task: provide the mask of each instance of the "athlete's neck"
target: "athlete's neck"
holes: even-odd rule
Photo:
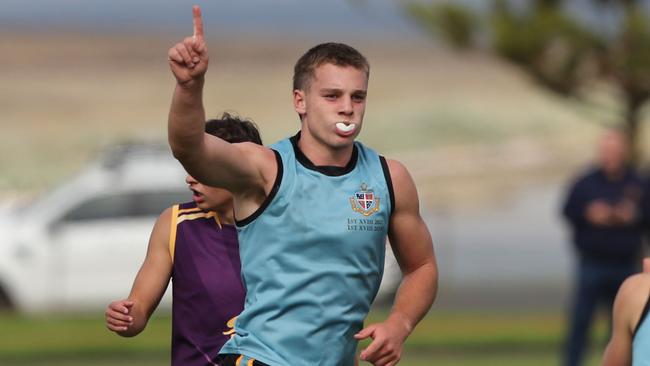
[[[334,148],[323,143],[314,138],[309,134],[301,133],[298,142],[298,147],[303,154],[316,166],[329,166],[344,167],[348,165],[353,154],[353,144],[346,145],[339,148]]]
[[[234,223],[234,210],[232,205],[223,205],[225,206],[215,207],[211,207],[210,210],[211,211],[215,212],[219,218],[219,221],[223,224],[233,225]]]
[[[229,208],[223,208],[217,211],[218,216],[219,215],[220,219],[223,224],[233,225],[234,223],[234,211],[232,206],[227,207]]]

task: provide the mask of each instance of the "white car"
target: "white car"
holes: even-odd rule
[[[122,145],[114,148],[70,181],[30,204],[0,211],[0,232],[4,241],[0,244],[0,307],[27,312],[60,311],[94,311],[102,309],[112,300],[126,297],[146,253],[147,244],[155,220],[164,209],[175,203],[190,201],[191,195],[185,183],[185,172],[166,146],[152,145]],[[400,278],[399,269],[388,247],[385,273],[377,300],[383,302],[392,298]],[[169,290],[160,305],[168,307],[171,299]]]
[[[123,145],[111,150],[70,181],[31,204],[3,212],[0,229],[4,242],[0,247],[0,290],[6,306],[29,312],[49,310],[81,310],[103,308],[111,300],[127,296],[134,278],[144,258],[150,233],[157,216],[173,203],[188,201],[191,197],[184,182],[185,174],[181,166],[175,161],[166,147],[154,145]]]

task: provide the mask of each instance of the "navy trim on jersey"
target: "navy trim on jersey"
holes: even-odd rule
[[[356,166],[358,155],[358,151],[356,145],[353,145],[352,155],[349,162],[344,167],[336,166],[318,166],[312,163],[303,153],[298,146],[298,142],[300,138],[300,132],[289,139],[293,147],[296,158],[305,168],[322,173],[322,174],[330,176],[342,176],[352,171]]]
[[[239,220],[235,219],[235,223],[237,227],[242,227],[250,223],[263,213],[266,208],[271,202],[276,195],[279,190],[282,179],[283,173],[283,165],[281,156],[279,152],[275,150],[271,150],[274,152],[277,165],[277,173],[275,181],[273,186],[269,194],[261,205],[256,211],[246,218]]]
[[[385,157],[380,155],[379,157],[382,169],[386,180],[387,186],[389,193],[391,209],[390,213],[390,217],[394,211],[395,207],[395,197],[394,193],[392,180],[387,162]]]
[[[642,324],[647,316],[649,311],[650,311],[650,293],[649,293],[647,302],[646,303],[638,323],[637,324],[634,330],[633,335],[633,339]]]

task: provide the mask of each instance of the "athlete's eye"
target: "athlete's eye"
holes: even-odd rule
[[[361,102],[365,100],[366,96],[361,94],[356,94],[352,96],[352,100],[356,102]]]

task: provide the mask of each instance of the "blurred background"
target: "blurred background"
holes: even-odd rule
[[[194,1],[3,0],[0,4],[0,48],[4,50],[0,66],[0,195],[2,242],[0,246],[0,303],[6,310],[0,316],[0,365],[159,365],[168,363],[170,331],[169,307],[163,306],[144,333],[133,339],[122,339],[104,329],[103,308],[109,301],[126,296],[144,255],[150,229],[158,213],[175,201],[191,200],[183,185],[183,173],[166,146],[166,120],[174,82],[167,65],[166,50],[192,32],[191,4],[201,5],[211,60],[204,98],[208,118],[229,110],[257,122],[266,145],[295,133],[300,126],[291,101],[292,65],[309,47],[324,41],[343,41],[360,50],[372,63],[368,103],[361,141],[406,164],[419,188],[421,209],[433,237],[440,270],[440,291],[433,309],[407,342],[401,365],[549,365],[559,364],[575,257],[560,211],[568,183],[592,160],[599,135],[608,126],[623,126],[634,139],[635,162],[642,168],[646,159],[645,101],[650,95],[650,34],[646,2],[625,1],[445,1],[335,0],[324,2],[292,0]],[[599,316],[587,364],[597,364],[604,348],[606,319]],[[382,319],[388,311],[386,300],[377,302],[370,318]]]

